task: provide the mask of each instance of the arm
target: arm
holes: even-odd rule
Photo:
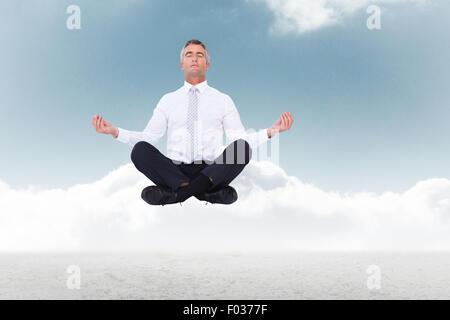
[[[260,145],[267,141],[269,139],[268,132],[268,128],[260,130],[256,132],[250,133],[246,133],[245,129],[241,122],[239,114],[232,100],[229,96],[226,96],[226,113],[224,117],[222,122],[223,128],[227,137],[231,141],[233,141],[241,138],[247,141],[252,149],[256,149]]]
[[[133,146],[138,142],[141,141],[146,141],[153,145],[155,145],[165,133],[167,128],[167,119],[163,112],[157,108],[154,110],[152,118],[149,121],[145,129],[141,132],[135,131],[131,131],[121,128],[117,128],[117,136],[114,137],[119,141]]]
[[[116,127],[111,124],[98,115],[95,116],[92,122],[97,132],[101,133],[110,134],[119,141],[133,146],[140,141],[146,141],[152,144],[156,144],[166,131],[167,127],[167,118],[161,107],[161,101],[154,110],[152,118],[149,121],[146,127],[142,132],[125,130],[125,129]]]
[[[237,110],[231,98],[227,96],[227,112],[223,121],[223,126],[227,136],[227,138],[233,141],[239,138],[242,138],[248,141],[252,149],[256,148],[278,133],[285,131],[290,129],[294,120],[293,115],[289,112],[283,112],[280,117],[270,128],[264,129],[254,133],[246,133],[241,121]]]

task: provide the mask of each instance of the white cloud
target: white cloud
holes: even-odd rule
[[[270,30],[274,33],[285,33],[292,32],[300,34],[318,29],[324,27],[341,23],[345,17],[350,15],[358,10],[365,9],[371,4],[423,4],[430,0],[249,0],[253,1],[265,3],[275,16],[275,20]]]
[[[419,182],[404,193],[386,192],[378,195],[371,193],[341,194],[337,192],[327,192],[286,174],[283,170],[269,162],[252,162],[232,184],[239,192],[239,201],[231,206],[205,204],[191,198],[181,206],[177,204],[160,207],[148,206],[140,197],[141,190],[151,183],[129,163],[110,173],[101,180],[85,185],[78,185],[65,189],[44,190],[36,187],[20,190],[13,189],[0,180],[0,251],[117,250],[235,251],[249,250],[407,250],[450,249],[450,181],[446,179],[432,179]]]

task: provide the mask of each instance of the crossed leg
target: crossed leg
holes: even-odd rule
[[[191,181],[178,167],[171,159],[165,156],[155,147],[149,143],[144,141],[140,141],[134,145],[131,155],[131,159],[137,169],[158,186],[168,187],[173,191],[177,190],[181,185]]]
[[[210,179],[211,184],[206,192],[214,192],[230,184],[242,171],[249,162],[252,155],[252,151],[247,141],[240,139],[228,145],[219,157],[210,163],[204,164],[185,164],[177,165],[169,158],[165,156],[155,147],[148,142],[142,141],[135,144],[131,153],[131,159],[137,169],[158,186],[169,187],[172,191],[176,191],[179,187],[185,185],[200,174],[202,174]]]
[[[204,168],[201,173],[211,178],[213,183],[209,190],[210,191],[216,191],[230,184],[242,171],[249,162],[252,156],[252,150],[246,140],[239,139],[228,145],[219,157],[216,158],[213,163]]]

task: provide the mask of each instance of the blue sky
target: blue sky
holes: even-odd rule
[[[376,1],[382,9],[382,30],[371,31],[366,28],[366,0],[361,8],[350,9],[330,0],[328,9],[336,9],[337,21],[305,32],[296,28],[293,17],[284,21],[294,25],[289,31],[280,28],[281,13],[269,1],[200,1],[34,1],[8,0],[0,3],[0,32],[2,43],[0,54],[0,144],[3,155],[0,159],[0,180],[14,188],[23,188],[32,185],[48,188],[64,188],[97,180],[129,161],[131,147],[96,133],[90,119],[98,112],[115,125],[131,130],[143,130],[161,96],[183,85],[184,75],[179,66],[179,51],[187,39],[198,38],[206,44],[211,54],[211,67],[207,74],[208,84],[232,96],[246,128],[260,129],[270,126],[284,110],[290,111],[296,117],[293,129],[280,135],[280,166],[290,175],[329,191],[404,191],[420,180],[431,178],[446,178],[450,176],[449,120],[450,46],[448,39],[450,5],[449,1]],[[65,10],[70,3],[81,7],[81,30],[67,30]],[[165,152],[165,138],[158,144]]]

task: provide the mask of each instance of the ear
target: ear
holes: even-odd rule
[[[209,61],[206,65],[206,70],[208,70],[210,66],[210,62]]]
[[[180,62],[180,66],[182,70],[184,70],[184,66],[183,62]]]

